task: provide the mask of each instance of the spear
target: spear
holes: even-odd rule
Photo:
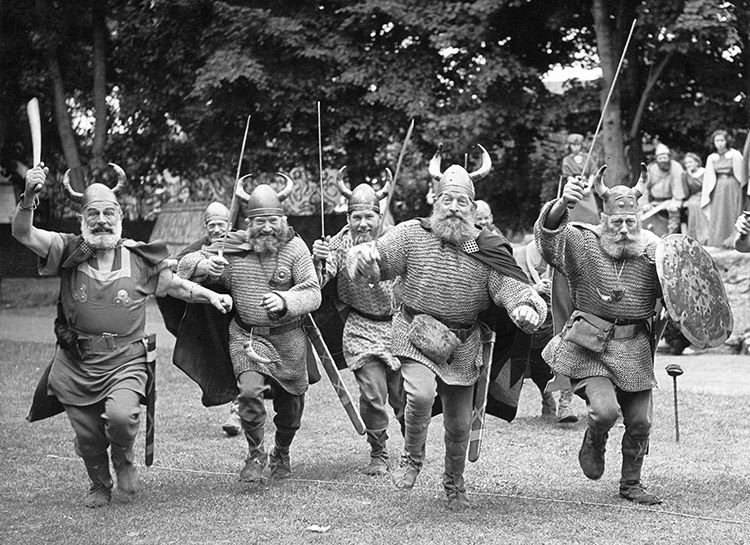
[[[322,149],[321,109],[320,101],[317,101],[317,111],[318,133],[319,157],[319,179],[321,203],[320,208],[321,230],[321,239],[325,239],[325,228],[324,205],[325,195],[324,191],[323,174]],[[326,261],[324,258],[321,262],[321,270],[326,271]]]
[[[242,164],[244,156],[251,115],[248,115],[238,163],[236,173],[235,183],[233,184],[233,188],[230,209],[229,221],[225,232],[223,236],[220,248],[218,252],[219,257],[223,257],[226,242],[228,233],[232,226],[232,220],[236,213],[235,207],[236,205],[236,193],[237,185],[239,182]]]
[[[392,196],[394,195],[397,181],[400,171],[405,152],[411,138],[412,132],[415,125],[415,120],[412,118],[404,139],[398,158],[394,176],[392,182],[390,192],[386,197],[385,204],[383,208],[384,212],[383,219],[385,219],[385,215],[388,213]],[[383,221],[381,221],[378,230],[378,236],[382,234],[383,226]]]

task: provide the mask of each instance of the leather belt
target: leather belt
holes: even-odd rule
[[[100,335],[88,335],[77,332],[78,337],[76,342],[80,353],[99,353],[110,352],[133,343],[141,341],[144,335],[136,335],[120,336],[116,334],[105,333]]]
[[[456,335],[462,343],[465,343],[475,328],[476,323],[472,323],[468,324],[449,321],[440,318],[428,313],[421,312],[406,305],[402,305],[401,310],[407,322],[411,323],[415,315],[420,314],[426,314],[432,317],[436,320],[442,323]]]
[[[641,329],[647,329],[646,323],[642,320],[636,323],[624,325],[619,325],[615,324],[612,337],[614,339],[621,339],[634,337]]]
[[[286,322],[277,326],[257,326],[248,324],[243,321],[238,314],[235,314],[234,319],[237,324],[243,329],[254,334],[266,336],[273,336],[278,335],[302,328],[304,319],[302,316],[294,318],[292,321]]]

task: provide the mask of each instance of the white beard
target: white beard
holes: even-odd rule
[[[91,229],[83,223],[81,227],[83,240],[96,250],[105,250],[114,249],[122,234],[122,226],[118,223],[113,229],[114,233],[92,234]]]

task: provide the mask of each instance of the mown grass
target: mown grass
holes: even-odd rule
[[[87,486],[84,468],[73,452],[71,429],[64,415],[30,425],[24,419],[37,378],[52,353],[52,344],[0,340],[0,421],[1,543],[125,544],[380,543],[614,543],[750,543],[749,395],[726,396],[687,392],[680,394],[681,443],[674,443],[671,387],[655,391],[655,425],[644,474],[646,485],[666,500],[662,507],[640,508],[617,498],[622,427],[615,427],[608,443],[607,469],[601,481],[587,481],[577,466],[577,453],[583,430],[583,422],[564,428],[539,418],[539,395],[528,381],[523,391],[519,416],[511,425],[490,417],[479,462],[467,466],[466,479],[473,507],[462,513],[447,512],[440,482],[442,467],[442,419],[437,417],[431,424],[426,465],[413,492],[397,492],[386,478],[368,478],[357,471],[366,461],[367,443],[353,431],[325,378],[309,391],[303,426],[292,448],[294,479],[281,485],[252,487],[236,479],[247,447],[242,438],[224,438],[219,426],[226,415],[226,407],[202,408],[198,388],[169,363],[170,345],[159,347],[156,459],[152,468],[141,468],[143,492],[130,502],[116,491],[110,508],[91,511],[79,504]],[[403,444],[396,425],[391,426],[390,451],[394,460]],[[331,528],[320,534],[307,528],[314,525]],[[349,373],[344,374],[351,391],[357,391]],[[139,435],[138,452],[143,451],[143,433]],[[271,441],[273,426],[269,421],[267,443]],[[580,400],[575,407],[583,414]]]

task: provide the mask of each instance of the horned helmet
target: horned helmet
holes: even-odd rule
[[[390,170],[386,168],[387,175],[387,179],[383,188],[377,191],[368,184],[364,183],[359,184],[353,189],[349,189],[345,184],[343,180],[343,176],[346,166],[344,166],[339,169],[336,180],[339,190],[348,201],[348,213],[356,211],[373,211],[380,214],[380,201],[388,195],[391,189],[393,176]]]
[[[638,215],[639,211],[638,201],[645,191],[647,178],[648,177],[646,165],[641,163],[640,177],[633,188],[623,185],[617,185],[610,188],[605,185],[603,181],[603,176],[607,166],[605,165],[598,170],[594,178],[593,185],[594,189],[602,200],[603,204],[603,213],[608,215],[625,214]]]
[[[443,172],[441,172],[441,160],[442,144],[440,144],[436,152],[429,163],[429,171],[430,175],[436,183],[433,183],[433,193],[435,197],[447,190],[455,191],[466,194],[474,201],[475,195],[474,182],[485,177],[490,172],[491,166],[491,159],[489,154],[483,146],[477,145],[482,151],[482,162],[479,169],[469,173],[464,167],[456,164],[452,165]]]
[[[104,202],[113,204],[120,207],[116,194],[124,187],[127,180],[124,170],[115,163],[109,163],[109,165],[116,173],[118,177],[118,181],[114,187],[110,188],[105,184],[97,182],[88,185],[83,192],[78,192],[72,189],[70,182],[70,169],[66,170],[63,177],[62,183],[70,200],[81,205],[81,209],[84,209],[91,204],[95,202]]]
[[[285,186],[281,191],[277,191],[268,184],[260,184],[254,188],[249,195],[243,188],[243,182],[247,179],[253,176],[250,174],[244,176],[238,180],[235,192],[236,196],[246,204],[247,217],[252,218],[261,216],[276,215],[280,216],[285,215],[281,203],[292,192],[294,185],[292,178],[288,175],[281,172],[276,173],[285,181]]]

